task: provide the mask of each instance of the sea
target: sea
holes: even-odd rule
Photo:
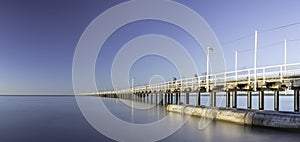
[[[82,113],[77,103],[75,96],[0,96],[0,142],[105,142],[115,141],[117,140],[97,131],[86,119]],[[205,128],[199,129],[199,117],[190,117],[183,126],[172,134],[164,138],[159,140],[165,142],[169,141],[176,142],[186,141],[215,142],[259,142],[257,141],[268,142],[299,141],[300,135],[299,131],[283,129],[277,129],[249,126],[240,125],[232,123],[220,121],[213,121]],[[100,100],[104,102],[109,111],[121,120],[136,124],[151,123],[167,116],[180,118],[183,115],[165,111],[165,106],[158,106],[154,109],[149,110],[133,109],[124,106],[124,103],[118,99],[108,98],[104,98],[89,96],[81,96],[89,99]],[[283,111],[293,111],[293,96],[280,96],[280,109]],[[265,108],[272,110],[273,106],[272,104],[273,100],[272,96],[265,96]],[[246,108],[246,96],[238,96],[238,107],[242,108]],[[216,102],[223,106],[225,102],[225,97],[219,95]],[[253,109],[257,108],[257,96],[253,96]],[[201,104],[205,104],[208,100],[208,96],[203,96]],[[195,103],[195,99],[191,96],[190,104]],[[96,111],[105,108],[92,108]],[[119,129],[117,128],[104,128],[102,129]],[[149,135],[145,132],[145,136]],[[135,137],[134,133],[131,137]]]

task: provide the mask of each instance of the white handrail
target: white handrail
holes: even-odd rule
[[[154,90],[167,88],[168,89],[176,87],[176,88],[180,87],[181,91],[182,90],[184,86],[191,86],[192,88],[197,87],[201,84],[207,86],[205,87],[209,87],[210,83],[217,85],[223,82],[225,86],[227,81],[231,81],[243,79],[247,79],[248,83],[250,84],[254,76],[253,77],[254,68],[247,68],[249,69],[245,69],[234,71],[228,71],[226,72],[207,75],[204,75],[196,77],[183,78],[179,80],[173,81],[169,81],[151,84],[145,86],[141,86],[133,87],[134,90]],[[267,77],[279,77],[279,78],[282,83],[284,79],[284,76],[293,75],[300,75],[300,63],[291,63],[289,64],[277,65],[261,67],[257,67],[255,71],[259,71],[256,75],[261,78],[262,78],[265,83],[265,81]],[[294,67],[295,66],[298,68],[289,70],[288,69],[283,71],[283,67],[284,68]],[[266,71],[272,69],[277,71]],[[118,90],[121,91],[125,91],[126,89],[122,90]]]

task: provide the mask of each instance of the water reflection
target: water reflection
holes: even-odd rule
[[[76,142],[83,142],[114,141],[101,134],[91,127],[82,115],[77,105],[74,97],[70,97],[28,96],[0,96],[0,142],[40,141],[45,142],[65,142],[69,141]],[[298,141],[300,137],[300,132],[287,130],[245,126],[221,121],[214,121],[208,125],[205,129],[199,129],[199,125],[200,119],[196,117],[190,117],[187,122],[177,132],[160,141],[196,141],[215,142],[220,141],[225,142],[244,141],[246,142],[261,141],[267,142]],[[161,119],[167,115],[174,118],[170,125],[176,124],[179,121],[186,117],[186,116],[176,113],[165,112],[164,107],[158,107],[148,110],[133,110],[115,99],[106,99],[105,103],[114,114],[128,122],[139,123],[149,123]],[[127,136],[132,138],[136,135],[134,134]],[[102,108],[93,108],[97,110]],[[149,135],[147,132],[145,136]]]
[[[228,122],[218,121],[213,121],[204,129],[198,129],[199,118],[195,117],[191,117],[187,123],[179,130],[175,133],[169,137],[161,141],[196,141],[215,142],[219,141],[226,142],[242,141],[244,142],[263,141],[268,142],[268,141],[272,142],[289,141],[294,141],[300,138],[300,131],[293,131],[289,130],[275,129],[259,127],[246,126],[232,123]]]

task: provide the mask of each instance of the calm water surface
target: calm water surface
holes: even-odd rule
[[[91,142],[114,141],[99,133],[85,120],[78,107],[74,96],[0,96],[0,142]],[[231,123],[216,121],[218,122],[212,122],[206,129],[198,129],[199,118],[191,117],[185,125],[175,133],[161,141],[195,141],[216,142],[221,141],[225,142],[242,141],[262,141],[267,142],[298,141],[300,138],[300,132],[285,130],[261,128],[262,127],[253,127],[238,125]],[[103,99],[106,105],[109,107],[110,111],[120,118],[126,121],[136,123],[149,123],[161,119],[166,115],[170,115],[173,117],[181,117],[181,114],[170,113],[166,112],[164,108],[159,107],[149,110],[133,110],[128,107],[124,107],[124,104],[115,99]]]

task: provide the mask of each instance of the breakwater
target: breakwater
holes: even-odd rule
[[[215,120],[219,120],[231,122],[244,125],[257,126],[269,127],[276,128],[300,129],[300,113],[294,112],[267,111],[244,109],[234,109],[230,108],[212,107],[203,106],[181,105],[168,105],[166,109],[171,112],[175,112],[190,115],[200,117],[210,118]]]

